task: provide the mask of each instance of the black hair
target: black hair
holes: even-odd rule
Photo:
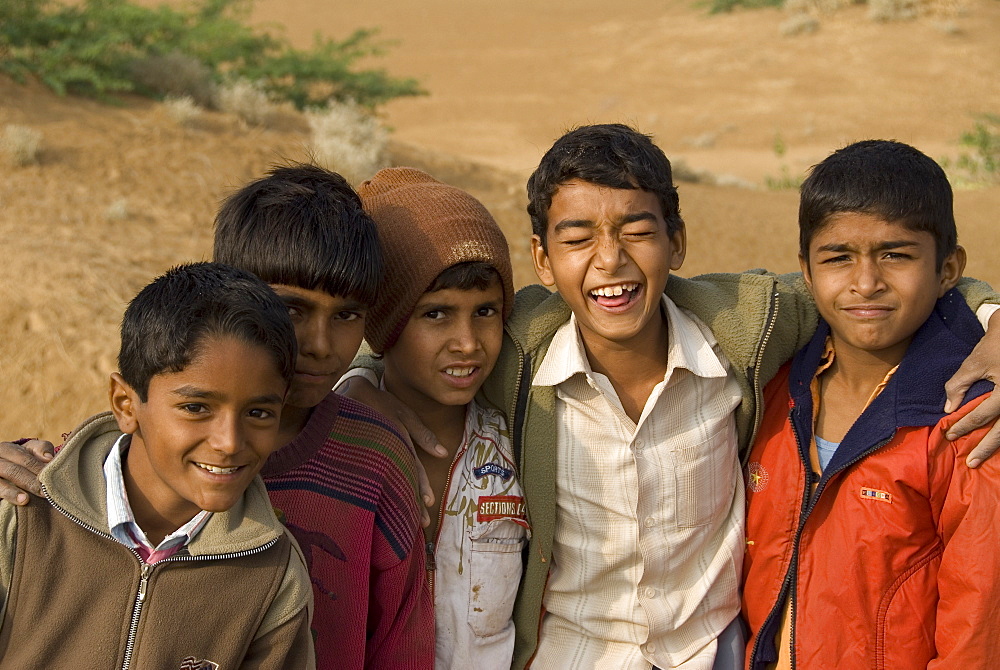
[[[214,260],[251,272],[268,283],[291,285],[310,290],[322,289],[331,295],[355,298],[366,304],[374,302],[382,271],[382,256],[374,223],[364,211],[359,197],[342,176],[315,165],[295,164],[272,168],[265,177],[251,182],[227,198],[219,209],[215,223]]]
[[[527,182],[529,204],[527,210],[531,220],[533,233],[539,236],[545,247],[548,221],[547,215],[554,194],[561,185],[574,179],[617,189],[641,189],[655,194],[660,203],[668,234],[672,236],[683,229],[684,224],[680,214],[678,194],[673,182],[670,162],[651,137],[623,124],[603,124],[579,127],[561,136],[546,153]]]
[[[118,360],[120,374],[127,384],[135,390],[142,402],[146,402],[151,378],[157,374],[181,371],[197,357],[206,338],[227,336],[266,349],[285,382],[290,382],[294,373],[296,350],[295,332],[285,305],[268,285],[250,273],[217,263],[203,262],[178,266],[168,271],[141,290],[128,305],[121,322],[121,345]]]
[[[488,263],[481,261],[469,261],[452,265],[439,273],[425,292],[431,292],[448,289],[469,290],[486,290],[495,284],[499,286],[502,281],[499,271]]]
[[[817,232],[837,213],[862,213],[876,216],[888,222],[899,223],[912,230],[929,232],[933,237],[936,245],[937,270],[941,269],[944,259],[957,248],[957,233],[953,210],[953,194],[945,172],[936,162],[912,146],[891,140],[865,140],[850,145],[836,151],[814,167],[800,188],[799,223],[800,253],[807,260],[809,244]]]

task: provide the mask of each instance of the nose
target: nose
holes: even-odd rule
[[[595,263],[598,268],[609,274],[614,274],[624,263],[624,251],[620,241],[617,236],[609,231],[605,231],[599,236],[596,253]]]
[[[234,455],[243,449],[244,433],[241,417],[235,412],[227,412],[219,417],[212,429],[211,444],[214,450],[225,455]]]
[[[880,267],[876,260],[869,258],[863,258],[857,263],[854,279],[854,289],[857,294],[863,297],[873,297],[880,293],[885,289],[885,285]]]
[[[449,344],[449,348],[452,352],[466,354],[476,351],[479,347],[479,338],[472,319],[459,319],[453,327],[450,335]]]
[[[325,320],[320,318],[311,318],[296,326],[299,354],[317,359],[323,359],[328,357],[332,350],[332,335]]]

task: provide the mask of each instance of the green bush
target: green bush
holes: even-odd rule
[[[975,126],[973,130],[962,134],[959,144],[972,150],[971,152],[963,152],[958,159],[958,167],[968,171],[973,178],[983,181],[997,181],[1000,177],[1000,115],[987,114],[982,116]]]
[[[708,0],[709,12],[713,14],[718,13],[729,12],[737,7],[741,7],[749,9],[757,9],[767,7],[780,7],[784,5],[784,0]]]
[[[984,114],[979,117],[973,129],[962,134],[958,142],[962,148],[955,158],[941,157],[938,161],[956,187],[967,188],[1000,183],[1000,115]]]
[[[170,59],[186,58],[202,64],[217,85],[225,79],[246,79],[255,82],[275,99],[292,101],[297,107],[321,106],[332,100],[352,100],[370,108],[396,97],[423,93],[414,79],[394,78],[381,69],[354,69],[359,59],[383,53],[386,45],[375,40],[375,30],[359,29],[342,41],[317,37],[311,50],[294,49],[285,38],[252,29],[244,23],[252,0],[195,0],[187,10],[161,6],[147,9],[124,0],[84,0],[72,6],[52,0],[1,0],[0,5],[0,70],[22,81],[31,74],[62,95],[68,92],[105,98],[116,92],[135,92],[147,95],[186,94],[202,97],[202,91],[177,91],[176,81],[162,84],[149,80],[149,67],[142,65]]]

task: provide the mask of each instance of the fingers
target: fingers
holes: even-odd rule
[[[997,424],[990,430],[968,456],[966,460],[967,465],[971,468],[977,468],[984,462],[995,454],[1000,447],[1000,424]]]
[[[426,528],[430,526],[431,520],[429,508],[433,507],[435,498],[430,482],[422,463],[417,459],[417,473],[420,493],[424,504],[421,508],[421,519],[422,527]]]
[[[40,474],[41,470],[54,456],[54,447],[52,443],[47,441],[36,439],[32,439],[21,445],[24,450],[33,457],[34,460],[29,460],[24,463],[25,467],[31,470],[36,474]]]
[[[959,408],[969,388],[977,381],[985,378],[982,367],[967,359],[960,368],[945,384],[946,398],[944,409],[945,413],[951,413]]]
[[[992,427],[968,456],[966,460],[967,465],[971,468],[977,468],[986,460],[992,457],[1000,448],[1000,422]]]
[[[952,426],[946,434],[947,439],[953,441],[995,420],[1000,414],[1000,394],[994,393]]]
[[[43,495],[37,476],[45,465],[52,457],[53,448],[50,443],[38,440],[30,440],[23,445],[10,442],[0,442],[0,497],[14,504],[23,505],[28,503],[28,492],[39,496]]]
[[[415,446],[428,454],[439,458],[448,456],[447,450],[441,445],[433,431],[428,428],[410,408],[400,403],[396,413],[399,421]]]

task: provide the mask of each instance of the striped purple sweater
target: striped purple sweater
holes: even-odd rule
[[[271,500],[303,550],[313,584],[315,607],[313,621],[318,669],[343,669],[430,670],[434,663],[434,610],[425,577],[414,456],[386,419],[368,407],[332,392],[315,408],[302,432],[290,443],[272,455],[262,472]]]

